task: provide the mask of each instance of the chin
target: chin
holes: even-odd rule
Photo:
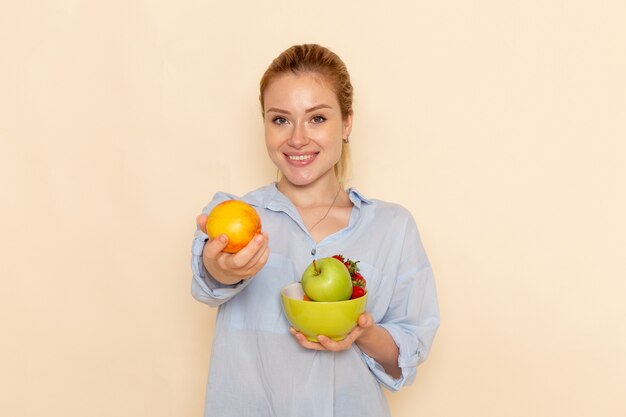
[[[331,167],[328,171],[322,172],[317,172],[317,170],[306,169],[295,169],[295,170],[291,167],[287,167],[284,170],[279,168],[281,172],[282,178],[292,185],[299,186],[306,186],[311,184],[325,177],[329,172],[334,174],[333,167]]]
[[[294,171],[292,167],[286,166],[288,167],[278,167],[281,174],[281,179],[285,180],[290,183],[296,185],[306,185],[313,181],[315,177],[313,174],[312,176],[310,172],[301,172],[304,170],[298,170]]]
[[[314,180],[309,178],[307,178],[288,176],[283,174],[282,177],[289,183],[296,186],[305,186],[310,184],[315,181]]]

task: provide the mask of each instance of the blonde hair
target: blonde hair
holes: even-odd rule
[[[260,100],[262,116],[264,117],[264,93],[269,84],[276,78],[287,73],[297,74],[312,73],[322,76],[336,95],[339,103],[342,116],[344,120],[353,113],[352,105],[353,101],[353,88],[350,80],[350,76],[344,63],[335,53],[324,47],[316,44],[293,45],[274,59],[263,75],[260,82]],[[342,152],[340,160],[335,165],[334,170],[339,182],[343,184],[348,175],[349,165],[349,148],[345,141],[342,145]]]

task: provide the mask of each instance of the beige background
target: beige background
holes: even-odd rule
[[[520,416],[617,417],[626,413],[626,312],[625,221],[626,5],[623,1],[388,1],[249,2],[65,0],[61,1],[4,2],[0,9],[0,282],[0,415],[66,417],[201,416],[215,311],[191,299],[189,257],[195,216],[217,189],[241,194],[274,179],[275,172],[265,155],[257,97],[259,76],[275,55],[293,43],[317,42],[331,47],[345,59],[356,87],[353,184],[369,196],[401,202],[415,214],[436,273],[443,321],[429,360],[419,369],[417,383],[388,397],[394,416]]]

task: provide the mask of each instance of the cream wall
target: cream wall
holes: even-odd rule
[[[294,43],[317,42],[333,48],[347,62],[356,87],[353,184],[370,196],[401,202],[415,215],[436,273],[443,321],[429,360],[421,367],[415,384],[388,397],[394,416],[521,416],[615,417],[624,415],[626,377],[625,156],[626,75],[626,7],[623,1],[391,1],[245,2],[64,0],[55,2],[4,2],[0,14],[0,272],[1,278],[0,415],[66,417],[201,416],[215,311],[194,301],[190,295],[189,251],[195,216],[217,189],[240,193],[274,180],[275,171],[265,156],[257,98],[257,82],[263,70],[277,53]]]

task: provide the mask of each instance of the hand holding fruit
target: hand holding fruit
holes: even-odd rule
[[[221,234],[213,238],[209,238],[204,247],[202,257],[204,266],[213,278],[224,284],[229,285],[235,284],[256,274],[266,263],[270,253],[268,243],[268,237],[267,233],[257,234],[252,235],[251,240],[244,246],[235,253],[230,253],[223,251],[229,245],[229,237],[225,234]],[[202,231],[206,230],[207,216],[201,214],[197,219],[198,226]]]
[[[226,200],[216,205],[210,212],[206,219],[205,227],[203,229],[210,238],[214,239],[223,234],[228,237],[228,242],[222,250],[223,252],[236,253],[244,247],[252,240],[254,236],[261,233],[261,220],[258,214],[254,208],[245,202],[238,200]]]
[[[304,294],[303,300],[306,304],[320,302],[320,305],[332,308],[334,312],[343,311],[334,309],[333,305],[351,308],[357,307],[356,315],[365,308],[365,303],[355,305],[352,300],[366,296],[366,281],[359,271],[358,263],[341,255],[334,256],[315,260],[306,268],[301,279],[301,287]],[[351,348],[352,344],[371,329],[374,323],[372,316],[365,311],[357,317],[348,312],[353,324],[344,330],[352,329],[346,334],[332,334],[336,330],[326,327],[332,333],[327,336],[315,330],[312,338],[310,324],[304,324],[306,334],[299,332],[303,329],[298,325],[289,330],[303,348],[317,350],[340,351]],[[323,320],[332,320],[333,317],[342,320],[344,316],[331,316],[325,316]],[[291,309],[288,309],[287,315],[292,323],[295,318],[290,315]]]
[[[344,339],[340,341],[335,341],[325,336],[321,335],[317,336],[319,343],[309,341],[306,336],[292,328],[290,328],[290,332],[297,340],[300,345],[305,348],[315,350],[338,352],[345,350],[350,349],[355,342],[373,328],[374,324],[373,317],[367,312],[365,312],[360,315],[355,328],[348,333]]]

